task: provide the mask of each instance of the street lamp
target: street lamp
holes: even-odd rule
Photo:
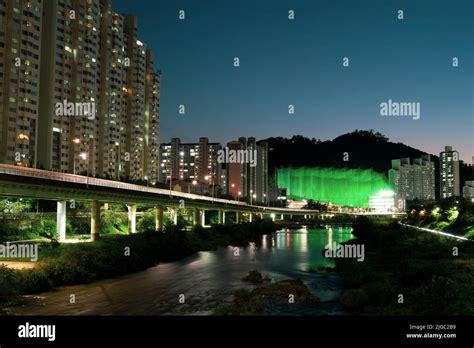
[[[172,174],[173,176],[172,171],[172,164],[170,164],[170,172],[169,170],[170,174],[170,198],[172,195]]]
[[[73,174],[76,174],[76,160],[75,149],[75,145],[76,145],[80,144],[80,140],[79,138],[75,138],[73,139],[74,147],[73,164]]]
[[[252,205],[253,191],[254,190],[250,190],[250,205]]]
[[[212,185],[212,189],[211,194],[213,198],[214,196],[214,179],[213,175],[211,178],[209,175],[206,175],[204,178],[208,183]],[[209,180],[211,180],[211,183],[209,183]]]
[[[88,153],[84,152],[81,152],[79,156],[81,160],[86,161],[88,160]],[[89,167],[87,164],[87,178],[89,175]]]
[[[26,144],[28,144],[29,140],[29,138],[27,134],[21,133],[17,137],[19,141],[20,140],[27,142]],[[26,158],[26,155],[22,154],[20,158],[20,162],[16,165],[23,166],[27,167],[29,165],[24,163],[23,162],[23,158]],[[25,145],[25,143],[24,142],[22,145],[21,143],[22,149]],[[28,159],[27,160],[28,162]]]
[[[240,201],[240,197],[241,193],[239,190],[238,195],[238,201]]]
[[[118,167],[117,176],[119,181],[120,181],[121,173],[121,153],[120,142],[115,142],[115,146],[118,147],[117,154],[117,159]]]
[[[190,186],[191,188],[191,183],[189,183],[188,186],[188,193],[191,193]],[[193,180],[192,183],[193,186],[197,185],[197,181],[195,180]]]

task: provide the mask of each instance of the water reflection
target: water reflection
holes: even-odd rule
[[[258,243],[253,243],[247,247],[231,247],[198,253],[179,261],[161,264],[145,271],[83,285],[65,287],[39,295],[42,300],[35,305],[14,308],[14,313],[26,315],[67,315],[82,314],[95,315],[114,314],[118,315],[177,314],[209,314],[212,309],[232,300],[234,290],[250,285],[242,281],[242,277],[252,270],[257,270],[264,274],[268,274],[276,281],[288,278],[301,279],[326,303],[331,302],[330,308],[324,307],[321,312],[340,312],[337,301],[342,288],[339,277],[333,273],[322,275],[317,272],[319,266],[333,266],[335,261],[324,258],[323,251],[328,244],[344,242],[352,238],[351,228],[328,228],[282,231],[262,237]],[[83,300],[71,307],[63,299],[68,298],[70,293],[74,293]],[[186,294],[187,302],[186,306],[179,305],[175,294]]]

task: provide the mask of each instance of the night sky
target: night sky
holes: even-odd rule
[[[258,139],[274,136],[290,137],[296,134],[327,140],[357,129],[373,129],[387,135],[393,142],[401,142],[433,154],[439,154],[445,145],[451,145],[459,151],[462,159],[470,162],[474,151],[473,63],[474,27],[474,0],[410,0],[404,1],[356,0],[178,0],[113,0],[114,11],[138,16],[139,36],[154,52],[156,65],[162,72],[160,142],[169,142],[172,137],[180,137],[183,142],[195,142],[203,135],[214,141],[224,143],[242,136],[254,136]],[[421,117],[418,121],[408,117],[380,117],[380,103],[388,101],[421,102]],[[177,108],[181,103],[186,106],[186,115],[180,115]],[[350,58],[350,68],[342,67],[343,56]],[[180,8],[186,11],[186,20],[177,19]],[[295,115],[288,115],[288,104],[295,104]],[[405,20],[397,20],[398,9],[404,10]],[[240,68],[233,67],[233,57],[240,57]],[[459,67],[452,68],[452,57],[459,57]],[[295,20],[288,20],[289,9],[295,10]]]

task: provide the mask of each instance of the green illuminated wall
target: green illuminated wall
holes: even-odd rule
[[[335,204],[350,205],[357,207],[368,207],[368,197],[383,189],[390,189],[386,176],[369,169],[368,170],[360,169],[312,168],[301,167],[303,168],[286,168],[278,169],[277,173],[278,181],[278,188],[287,188],[287,197],[291,199],[310,199],[325,202],[330,202]]]

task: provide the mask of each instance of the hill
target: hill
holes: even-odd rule
[[[297,134],[289,139],[281,137],[274,137],[263,140],[269,144],[269,169],[272,174],[275,168],[292,166],[297,167],[325,167],[370,169],[385,173],[391,168],[391,160],[405,157],[418,158],[426,153],[422,151],[401,143],[390,142],[388,138],[378,132],[361,130],[356,131],[342,135],[332,140],[322,141],[314,138],[310,139]],[[438,169],[439,160],[437,156],[432,156]],[[345,153],[349,155],[345,159]]]

